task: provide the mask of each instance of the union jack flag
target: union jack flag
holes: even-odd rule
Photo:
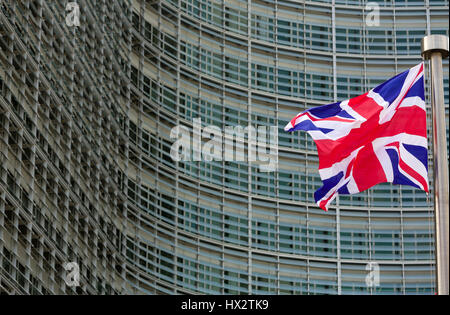
[[[341,102],[309,109],[299,114],[287,124],[284,131],[306,130],[316,143],[319,157],[319,173],[324,185],[315,192],[315,201],[325,211],[338,194],[353,194],[364,191],[377,184],[386,182],[413,186],[429,192],[428,179],[426,117],[424,90],[423,63],[422,63],[392,78],[366,93],[360,96]]]

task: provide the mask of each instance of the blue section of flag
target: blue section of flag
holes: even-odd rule
[[[424,91],[424,84],[423,77],[422,77],[413,85],[406,95],[406,97],[415,97],[415,96],[419,97],[423,100],[425,100]]]
[[[317,130],[322,132],[325,134],[330,132],[334,129],[322,128],[320,128],[315,125],[314,123],[309,120],[306,120],[299,123],[293,128],[292,127],[292,131],[295,130],[301,130],[310,131]]]
[[[344,174],[345,173],[341,172],[336,175],[327,179],[323,180],[323,186],[314,193],[315,201],[317,202],[323,198],[324,198],[326,194],[330,191],[330,189],[336,186],[342,178]]]
[[[428,155],[427,148],[420,146],[413,145],[407,144],[403,144],[403,147],[423,164],[428,171]]]
[[[379,94],[384,100],[390,104],[395,100],[400,93],[403,87],[403,85],[409,73],[410,72],[406,71],[396,76],[385,82],[373,89],[373,91]]]
[[[334,104],[330,104],[317,107],[309,109],[308,112],[314,116],[318,118],[326,118],[335,116],[339,114],[342,110],[341,106],[340,108],[340,103],[332,103]]]
[[[393,170],[394,177],[393,182],[393,184],[410,185],[414,187],[421,188],[405,176],[399,171],[399,157],[397,151],[394,149],[386,149],[386,151],[390,158]]]
[[[344,110],[342,110],[337,116],[344,118],[355,119],[354,117],[349,114]]]
[[[341,194],[346,195],[350,194],[350,193],[347,186],[349,185],[347,184],[345,184],[345,185],[340,188],[339,187],[338,193]]]

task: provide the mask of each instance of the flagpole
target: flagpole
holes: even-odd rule
[[[445,114],[442,59],[448,57],[449,53],[449,40],[447,36],[441,35],[430,35],[422,38],[422,55],[425,60],[430,60],[431,93],[432,109],[433,143],[434,171],[434,194],[435,224],[436,266],[436,282],[437,294],[442,295],[449,295],[449,187],[448,164]]]

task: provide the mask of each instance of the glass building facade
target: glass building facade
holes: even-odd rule
[[[125,128],[129,82],[128,75],[129,35],[125,29],[127,7],[123,1],[78,1],[81,15],[78,27],[70,26],[66,19],[75,9],[66,11],[67,1],[1,0],[0,5],[0,294],[119,294],[127,292],[125,251],[126,239],[126,195],[122,187],[127,152]],[[75,284],[79,270],[79,285]]]
[[[341,197],[327,213],[315,206],[313,194],[321,185],[316,147],[305,132],[285,133],[281,130],[293,116],[304,109],[360,95],[391,77],[419,63],[421,38],[428,34],[448,34],[448,1],[372,1],[369,7],[365,1],[352,0],[320,1],[161,0],[163,1],[132,1],[133,42],[131,56],[130,135],[128,194],[133,214],[128,217],[137,234],[127,239],[127,262],[137,270],[129,275],[138,293],[269,294],[395,294],[434,293],[434,245],[432,199],[423,192],[409,187],[383,184],[356,195]],[[279,126],[279,163],[277,172],[261,172],[257,163],[221,161],[203,162],[174,162],[169,155],[171,146],[170,129],[179,124],[191,129],[194,118],[201,118],[204,125],[214,125],[223,130],[226,126]],[[365,283],[370,262],[377,262],[380,273],[380,285],[371,287]],[[379,8],[379,26],[369,26],[366,20],[376,3]],[[445,96],[448,101],[448,68],[446,63]]]
[[[3,0],[0,7],[0,293],[226,294],[434,294],[435,273],[433,198],[411,187],[382,184],[360,194],[341,197],[325,212],[314,203],[314,193],[321,185],[316,147],[306,132],[284,133],[282,129],[293,116],[304,109],[355,97],[420,62],[420,41],[426,34],[448,34],[448,0],[406,1],[325,0],[321,1],[159,0],[80,0],[80,27],[66,25],[65,1]],[[257,161],[173,161],[170,152],[175,140],[170,137],[173,126],[193,128],[193,120],[201,118],[203,126],[279,126],[278,170],[264,173]],[[65,285],[62,264],[71,261],[80,262],[81,286],[76,288]],[[379,268],[379,286],[371,286],[366,283],[374,262]],[[444,63],[445,98],[448,102],[448,59]],[[369,16],[379,10],[379,24],[366,23]]]

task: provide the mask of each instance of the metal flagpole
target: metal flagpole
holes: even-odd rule
[[[448,57],[449,53],[449,40],[447,36],[441,35],[430,35],[422,38],[422,55],[425,60],[430,60],[432,111],[433,137],[434,177],[434,195],[436,254],[436,280],[437,294],[442,295],[449,295],[449,186],[448,163],[446,135],[446,127],[444,101],[443,74],[442,59]]]

